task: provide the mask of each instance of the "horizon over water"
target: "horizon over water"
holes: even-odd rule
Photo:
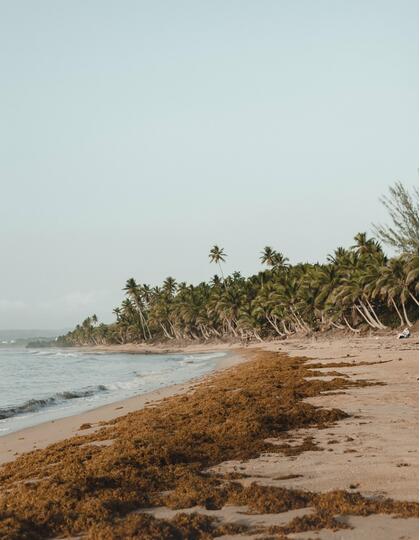
[[[68,416],[173,384],[178,384],[211,372],[216,366],[217,360],[228,353],[222,352],[186,354],[181,353],[167,354],[142,354],[89,352],[65,349],[29,349],[18,347],[6,347],[0,350],[0,436],[50,420]]]

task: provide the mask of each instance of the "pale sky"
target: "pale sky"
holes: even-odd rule
[[[106,323],[123,297],[121,289],[129,276],[155,286],[167,276],[195,283],[210,278],[218,269],[209,265],[208,250],[216,242],[228,252],[227,273],[237,269],[246,275],[260,270],[259,253],[266,244],[283,252],[292,261],[322,261],[339,245],[349,246],[358,231],[371,231],[371,223],[386,219],[378,199],[397,178],[411,186],[418,181],[418,17],[416,0],[132,0],[0,0],[0,158],[1,230],[0,328],[60,328],[73,325],[94,311]]]

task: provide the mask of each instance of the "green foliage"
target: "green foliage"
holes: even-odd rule
[[[95,316],[89,317],[59,342],[74,345],[110,343],[145,342],[153,340],[209,340],[214,339],[259,340],[337,328],[358,332],[367,328],[382,330],[390,326],[411,326],[418,317],[418,255],[411,252],[388,260],[378,242],[359,232],[351,249],[339,247],[329,258],[326,264],[303,264],[289,265],[283,255],[268,247],[264,249],[261,261],[270,268],[247,278],[236,272],[222,280],[216,275],[210,282],[191,285],[184,282],[178,283],[170,276],[160,286],[152,288],[145,284],[141,285],[131,277],[123,289],[126,295],[120,306],[113,310],[117,320],[111,325],[99,324]],[[217,262],[226,254],[216,245],[212,251]]]
[[[419,195],[418,189],[414,189],[412,194],[405,188],[401,182],[397,182],[389,188],[389,196],[384,196],[381,200],[383,204],[387,209],[393,225],[378,225],[374,226],[378,238],[384,243],[394,248],[399,252],[404,253],[418,253],[419,247],[419,209],[418,205]]]

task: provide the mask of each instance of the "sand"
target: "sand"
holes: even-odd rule
[[[280,350],[291,355],[308,356],[316,363],[367,362],[368,365],[333,368],[351,377],[385,382],[384,386],[347,389],[344,394],[329,394],[308,400],[315,405],[340,408],[352,416],[325,430],[307,429],[289,433],[291,444],[298,444],[307,434],[312,435],[324,450],[323,452],[307,452],[289,457],[277,454],[267,454],[246,462],[230,462],[219,465],[215,470],[241,472],[251,475],[245,482],[257,481],[262,484],[322,491],[337,489],[356,490],[367,496],[382,495],[401,500],[418,500],[418,335],[399,341],[393,334],[367,337],[302,338],[254,345],[249,349]],[[18,453],[46,446],[51,443],[78,433],[82,423],[96,424],[140,408],[149,402],[190,389],[195,382],[180,384],[99,408],[79,415],[49,422],[0,438],[0,460],[9,461]],[[355,528],[336,532],[329,530],[289,535],[299,539],[319,538],[325,540],[346,539],[418,539],[418,519],[396,519],[382,514],[367,517],[351,516],[345,520]],[[226,521],[249,524],[283,524],[292,517],[290,513],[266,515],[243,515],[244,508],[227,506],[220,510],[210,512]],[[236,345],[189,346],[188,351],[223,350],[236,350]],[[219,370],[241,361],[239,355],[231,354],[218,365]],[[160,507],[153,512],[157,517],[170,517],[176,512]],[[124,352],[146,352],[144,347],[126,346]],[[208,512],[200,508],[193,508],[186,511]],[[101,350],[123,350],[118,347],[108,347]],[[280,478],[288,475],[297,475],[288,480]],[[155,352],[167,352],[163,347]],[[243,536],[222,538],[248,538]]]
[[[343,394],[329,395],[308,400],[312,404],[327,407],[338,407],[353,416],[338,423],[334,428],[325,430],[301,430],[296,433],[290,432],[295,444],[310,433],[326,452],[306,452],[294,457],[266,455],[245,464],[229,463],[220,468],[225,471],[234,470],[255,475],[259,483],[321,491],[328,491],[332,489],[355,489],[364,495],[382,495],[401,500],[418,501],[418,334],[406,340],[397,340],[394,335],[357,338],[305,339],[262,345],[262,349],[284,351],[291,355],[304,355],[322,363],[339,362],[365,362],[390,361],[386,363],[334,369],[356,378],[382,381],[387,385],[349,389]],[[291,535],[290,538],[351,539],[418,539],[418,519],[395,519],[388,516],[348,517],[347,522],[356,528],[352,530]],[[299,474],[303,477],[277,481],[272,479],[291,474]]]
[[[382,381],[387,385],[349,389],[343,394],[323,396],[307,400],[312,404],[326,407],[339,408],[353,416],[349,419],[341,421],[331,430],[308,429],[290,433],[296,445],[305,436],[311,435],[328,452],[307,452],[292,458],[265,456],[247,464],[244,472],[266,475],[302,474],[303,478],[284,481],[280,485],[323,491],[338,488],[348,488],[352,483],[363,495],[383,495],[402,500],[418,500],[418,337],[399,342],[392,337],[369,338],[335,340],[297,341],[275,346],[267,345],[261,348],[269,350],[273,348],[287,352],[291,355],[308,356],[321,363],[342,362],[364,362],[391,361],[385,363],[333,369],[358,379]],[[238,465],[232,464],[228,468],[233,468]]]

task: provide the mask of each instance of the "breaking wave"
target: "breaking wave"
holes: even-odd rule
[[[65,401],[80,398],[84,398],[92,396],[100,392],[105,392],[109,389],[103,385],[99,385],[94,388],[77,391],[68,391],[60,392],[48,397],[40,399],[31,399],[20,405],[0,409],[0,420],[12,417],[20,414],[36,412],[43,408],[65,402]]]
[[[85,351],[60,349],[32,350],[16,348],[0,350],[0,436],[9,431],[14,431],[44,421],[80,413],[102,405],[108,404],[169,385],[182,383],[214,370],[218,357],[225,356],[225,352],[192,353],[188,354],[179,353],[152,355],[121,353],[100,353]]]

